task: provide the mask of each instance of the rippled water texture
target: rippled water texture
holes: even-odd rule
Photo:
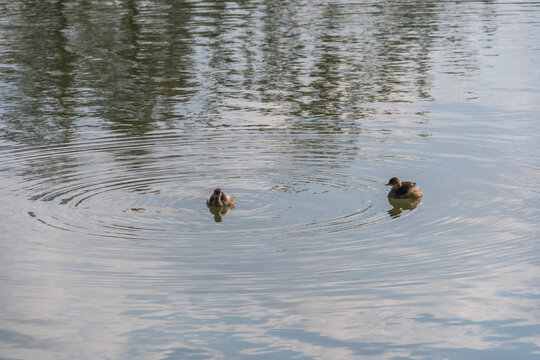
[[[532,1],[83,1],[0,1],[0,359],[538,359],[540,355],[540,265],[539,224],[540,3]],[[425,195],[419,204],[389,203],[385,184],[391,176],[416,181]],[[236,197],[236,206],[222,213],[209,211],[204,201],[217,186]]]

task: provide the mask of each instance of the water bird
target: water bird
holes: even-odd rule
[[[216,188],[211,196],[208,197],[206,201],[207,206],[211,207],[230,208],[234,206],[235,204],[235,200],[233,196],[225,194],[220,188]]]
[[[386,185],[392,187],[388,195],[388,199],[418,199],[422,197],[422,191],[417,187],[415,182],[407,181],[402,182],[396,177],[392,177]]]

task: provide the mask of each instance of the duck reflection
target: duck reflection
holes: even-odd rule
[[[409,210],[411,211],[415,209],[417,205],[421,202],[421,198],[414,198],[396,199],[388,198],[388,202],[394,207],[390,210],[388,210],[388,214],[393,218],[399,217],[404,210]]]
[[[233,205],[229,205],[231,206],[222,207],[212,206],[208,206],[209,210],[214,216],[215,223],[216,222],[222,222],[223,215],[224,216],[227,212],[227,211],[233,208],[235,206]]]

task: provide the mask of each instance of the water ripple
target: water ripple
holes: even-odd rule
[[[192,236],[211,236],[225,232],[229,236],[244,236],[256,232],[261,239],[279,236],[304,236],[352,230],[369,226],[388,219],[384,209],[374,206],[373,192],[379,187],[376,180],[353,177],[342,171],[343,165],[357,158],[358,149],[347,146],[317,146],[309,144],[300,153],[297,146],[286,145],[273,138],[282,131],[264,137],[264,143],[253,147],[252,138],[261,134],[250,128],[246,132],[241,128],[233,131],[214,133],[213,129],[207,129],[201,139],[189,138],[176,131],[155,132],[144,136],[106,135],[98,138],[80,139],[67,144],[32,147],[4,147],[2,170],[21,176],[24,180],[16,191],[23,191],[31,202],[27,214],[41,223],[61,230],[104,237],[173,239],[188,233]],[[204,200],[215,186],[221,186],[237,197],[237,207],[223,215],[223,227],[216,227]],[[250,137],[250,144],[237,141],[231,145],[231,132]],[[222,146],[227,146],[227,153],[222,152]]]

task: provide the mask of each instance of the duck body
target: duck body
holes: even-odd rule
[[[387,186],[393,186],[388,194],[388,198],[393,199],[417,199],[422,197],[422,191],[417,187],[415,182],[407,181],[402,182],[396,177],[392,177],[386,185]]]
[[[235,200],[233,196],[225,194],[220,188],[216,188],[211,196],[208,197],[206,201],[207,206],[211,207],[215,207],[228,208],[233,207],[235,203]]]

